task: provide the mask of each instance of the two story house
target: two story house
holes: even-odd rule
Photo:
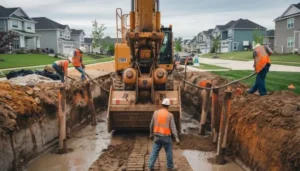
[[[189,40],[183,40],[181,44],[182,50],[182,52],[187,52],[187,44]]]
[[[85,34],[83,30],[81,30],[71,29],[71,39],[75,41],[75,47],[79,48],[79,47],[83,46],[84,42],[84,38]]]
[[[275,30],[267,30],[265,35],[264,44],[268,45],[272,50],[274,50],[275,36]]]
[[[266,31],[266,28],[247,19],[240,19],[235,21],[231,21],[224,25],[217,25],[213,32],[214,39],[215,38],[219,38],[221,46],[220,47],[219,52],[223,53],[237,51],[241,51],[250,49],[253,47],[254,39],[253,40],[254,35],[254,31],[257,29],[260,33],[261,35],[265,35]]]
[[[4,32],[13,31],[17,36],[14,40],[14,41],[11,48],[12,50],[25,49],[35,49],[40,48],[40,41],[41,35],[37,34],[36,35],[35,27],[36,21],[35,21],[28,16],[22,9],[23,8],[16,7],[18,8],[6,8],[0,5],[0,32]]]
[[[213,29],[209,29],[209,30],[201,32],[197,35],[197,48],[201,50],[199,51],[203,54],[205,54],[210,53],[212,44],[212,35]]]
[[[75,42],[71,37],[71,30],[69,26],[67,25],[63,25],[45,17],[37,17],[32,19],[37,22],[36,23],[36,32],[41,35],[42,35],[40,42],[41,44],[41,48],[44,49],[48,48],[49,49],[53,49],[56,54],[60,54],[66,56],[67,56],[74,50],[75,46]]]
[[[86,49],[86,53],[93,53],[92,45],[93,39],[94,38],[84,38],[84,42],[83,45],[85,48]]]
[[[299,52],[300,46],[300,3],[296,4],[293,4],[288,7],[283,13],[282,15],[275,19],[275,49],[274,47],[275,52],[280,53],[291,53],[297,51]]]

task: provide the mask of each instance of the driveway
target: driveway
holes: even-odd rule
[[[237,61],[231,60],[217,59],[201,58],[200,56],[199,61],[201,66],[201,63],[214,65],[223,67],[228,68],[232,70],[253,70],[253,61]],[[274,71],[291,72],[300,72],[300,67],[292,66],[280,65],[272,64],[270,71]]]

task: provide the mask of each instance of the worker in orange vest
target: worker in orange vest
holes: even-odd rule
[[[267,92],[265,84],[265,79],[269,70],[271,63],[270,57],[273,53],[273,52],[270,48],[266,46],[262,46],[259,44],[257,44],[254,49],[253,56],[254,60],[254,64],[255,72],[257,73],[255,85],[248,91],[249,94],[253,94],[254,93],[258,90],[261,97],[262,96],[267,95]]]
[[[175,137],[177,144],[180,142],[178,136],[173,114],[168,111],[168,109],[170,105],[170,99],[166,98],[162,100],[162,104],[163,108],[154,112],[151,122],[150,127],[150,139],[154,138],[154,142],[152,151],[150,156],[149,163],[150,170],[154,170],[154,165],[157,158],[162,147],[164,147],[167,157],[167,164],[168,170],[175,170],[178,168],[174,165],[173,161],[172,142],[171,135],[172,133]]]
[[[79,47],[81,48],[76,48],[73,53],[72,55],[73,59],[72,57],[72,63],[75,68],[81,73],[81,78],[83,81],[86,80],[85,73],[85,65],[83,63],[82,56],[84,52],[85,54],[85,48],[83,47]]]
[[[68,66],[70,62],[71,64],[72,58],[70,58],[66,60],[60,60],[56,61],[52,64],[52,68],[57,72],[60,77],[61,81],[65,86],[67,81],[68,75]]]

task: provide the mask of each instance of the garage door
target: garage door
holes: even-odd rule
[[[63,47],[63,54],[65,55],[69,55],[74,49],[72,44],[70,43],[65,43]]]
[[[202,48],[200,49],[202,53],[203,54],[207,54],[208,53],[206,48]]]
[[[229,52],[229,47],[221,47],[221,53],[225,53]]]

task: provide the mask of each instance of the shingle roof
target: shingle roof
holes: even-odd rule
[[[73,34],[74,35],[75,34],[77,35],[82,34],[80,33],[84,31],[82,30],[81,30],[71,29],[71,34]]]
[[[210,29],[206,31],[204,31],[202,32],[206,35],[211,35],[214,29]]]
[[[266,37],[275,37],[275,30],[267,30],[266,33]]]
[[[299,16],[300,12],[297,13],[291,14],[292,15],[282,16],[284,17],[280,16],[275,19],[275,21],[276,21],[280,19],[283,19],[293,15],[297,15],[298,14]],[[292,6],[294,6],[299,9],[300,9],[300,3],[296,4],[292,4]]]
[[[34,18],[31,18],[37,22],[35,26],[35,29],[64,29],[68,26],[67,25],[63,25],[52,20],[45,17],[38,17]]]
[[[247,19],[240,19],[236,21],[228,28],[237,29],[253,29],[257,28],[266,29],[266,28],[262,26]]]
[[[84,43],[91,44],[93,40],[93,38],[84,38]]]
[[[8,17],[18,9],[20,8],[6,8],[0,5],[0,17]]]
[[[300,3],[296,4],[292,4],[299,9],[300,9]]]

